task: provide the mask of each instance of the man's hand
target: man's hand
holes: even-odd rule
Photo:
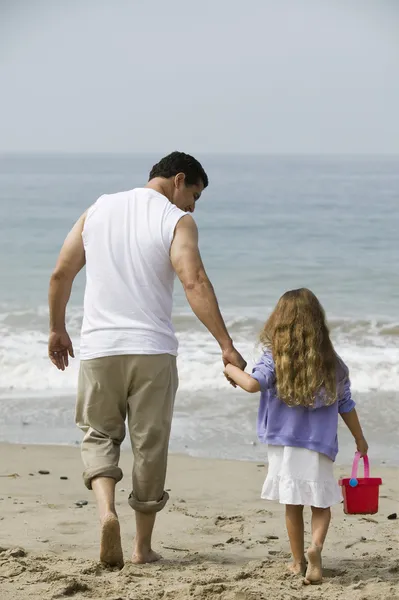
[[[247,363],[243,358],[239,352],[235,349],[233,345],[222,351],[222,358],[225,368],[229,363],[237,367],[242,370],[245,370]]]
[[[64,371],[67,366],[68,368],[69,360],[69,356],[74,358],[73,346],[70,338],[66,330],[61,332],[50,332],[48,346],[48,353],[51,361],[58,369]]]
[[[360,452],[360,453],[362,457],[368,454],[368,446],[367,442],[364,438],[360,438],[355,440],[356,442],[357,451]]]
[[[244,371],[247,365],[247,363],[243,358],[239,352],[235,349],[233,345],[228,348],[222,351],[222,358],[225,368],[229,364],[233,365]],[[229,383],[235,388],[237,387],[235,382],[230,378],[225,369],[224,374]]]

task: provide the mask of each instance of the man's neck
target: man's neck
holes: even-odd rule
[[[145,187],[152,189],[157,192],[163,195],[170,201],[171,194],[170,189],[170,182],[168,179],[157,177],[148,182]]]

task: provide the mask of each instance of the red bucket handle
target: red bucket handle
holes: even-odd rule
[[[364,477],[369,479],[370,475],[370,471],[369,460],[367,455],[361,456],[361,452],[356,452],[355,455],[352,468],[351,479],[356,479],[358,470],[359,462],[362,457],[364,465]]]

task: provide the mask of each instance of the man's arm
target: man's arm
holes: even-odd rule
[[[236,350],[230,337],[221,314],[213,287],[205,271],[198,247],[198,232],[196,224],[191,216],[187,215],[178,222],[171,248],[171,260],[173,267],[183,286],[188,301],[194,313],[219,343],[225,365],[230,363],[242,369],[246,367],[246,362]]]
[[[66,307],[69,300],[74,279],[85,264],[85,254],[82,235],[86,214],[85,212],[75,224],[66,238],[61,250],[54,270],[51,276],[48,296],[50,321],[49,354],[50,358],[55,365],[62,371],[68,364],[68,354],[73,357],[73,349],[71,341],[66,331],[65,321]]]

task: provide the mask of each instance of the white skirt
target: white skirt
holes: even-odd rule
[[[326,508],[342,502],[342,493],[333,473],[333,461],[323,454],[303,448],[284,446],[276,446],[268,445],[268,473],[262,489],[261,498],[278,502],[282,504],[311,506],[319,508]]]

